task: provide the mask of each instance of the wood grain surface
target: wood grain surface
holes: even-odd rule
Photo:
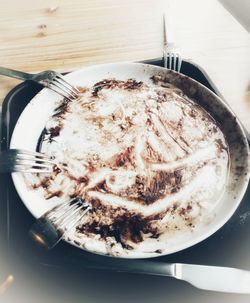
[[[168,30],[173,36],[174,40],[179,47],[183,57],[189,59],[203,67],[246,127],[250,132],[250,37],[246,30],[215,0],[125,0],[38,0],[34,1],[30,0],[0,0],[0,66],[31,72],[52,69],[59,71],[70,71],[86,65],[108,62],[131,61],[162,57],[163,34],[162,21],[163,12],[168,17]],[[20,81],[0,76],[0,98],[1,102],[8,91]]]

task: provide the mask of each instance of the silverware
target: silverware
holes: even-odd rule
[[[48,173],[53,171],[55,164],[52,158],[44,154],[37,152],[28,151],[20,149],[8,149],[10,150],[0,151],[0,173],[18,172],[27,173]]]
[[[70,100],[78,97],[79,93],[78,89],[66,81],[61,74],[50,70],[41,72],[36,74],[32,74],[19,71],[6,68],[2,67],[0,67],[0,74],[8,77],[15,78],[23,80],[31,80],[37,82],[50,89],[54,91],[60,95]]]
[[[164,276],[172,277],[176,279],[186,281],[195,287],[200,289],[221,292],[245,294],[250,294],[250,271],[240,269],[225,267],[198,265],[194,264],[172,263],[168,263],[151,261],[135,260],[113,259],[105,258],[105,263],[99,260],[92,262],[88,262],[83,265],[87,268],[128,273]],[[48,249],[52,248],[61,240],[64,235],[74,227],[91,208],[91,206],[80,198],[76,198],[69,202],[65,202],[57,206],[38,219],[30,229],[29,234],[33,240]]]
[[[246,294],[250,294],[250,271],[235,268],[189,264],[175,263],[168,263],[151,261],[133,260],[107,260],[103,263],[93,263],[89,262],[86,267],[90,268],[108,270],[120,272],[164,276],[168,276],[185,281],[197,288],[206,290],[222,292]]]
[[[70,231],[82,218],[91,208],[91,205],[79,198],[74,199],[63,203],[58,205],[46,213],[35,222],[30,229],[29,232],[30,237],[37,243],[43,246],[48,249],[52,249],[62,238],[66,232]]]
[[[166,18],[164,13],[163,18],[163,49],[164,67],[179,72],[180,72],[182,61],[181,57],[175,47],[175,44],[169,38],[169,34],[167,34],[167,31]]]

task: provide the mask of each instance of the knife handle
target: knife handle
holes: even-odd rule
[[[250,271],[234,268],[226,267],[210,266],[191,264],[184,264],[176,263],[175,266],[175,278],[186,281],[196,287],[201,289],[220,292],[233,293],[246,294],[250,294]]]

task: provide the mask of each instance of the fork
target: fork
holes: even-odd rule
[[[40,244],[47,249],[51,249],[62,239],[66,232],[70,231],[82,218],[92,207],[90,204],[84,201],[80,198],[75,198],[70,201],[65,202],[56,206],[50,210],[37,220],[32,226],[29,231],[29,235],[34,242]]]
[[[47,173],[52,172],[55,165],[53,158],[46,155],[42,153],[24,150],[22,149],[8,149],[10,150],[0,151],[0,173],[18,172],[29,173]]]
[[[174,45],[169,38],[169,36],[171,35],[167,34],[166,26],[166,22],[165,13],[163,16],[163,51],[164,67],[169,68],[167,69],[173,70],[177,72],[180,72],[182,61],[182,59],[178,52],[177,52],[175,47]]]
[[[66,81],[61,74],[50,70],[41,72],[36,74],[32,74],[19,71],[2,67],[0,67],[0,75],[4,75],[8,77],[15,78],[23,80],[31,80],[37,82],[50,89],[67,99],[70,100],[74,99],[78,97],[79,93],[78,89]]]

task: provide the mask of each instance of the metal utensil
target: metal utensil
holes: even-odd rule
[[[0,151],[0,173],[18,172],[27,173],[47,173],[52,172],[55,164],[52,158],[44,154],[37,152],[30,151],[19,149],[8,149],[10,150]]]
[[[15,78],[23,80],[31,80],[37,82],[50,89],[54,91],[65,98],[71,100],[76,98],[80,95],[78,89],[66,81],[61,74],[50,70],[41,72],[36,74],[32,74],[19,71],[6,68],[2,67],[0,67],[0,75],[4,75],[8,77]]]
[[[46,213],[35,222],[30,229],[29,232],[30,237],[36,242],[43,245],[46,249],[51,249],[61,240],[65,233],[71,230],[82,218],[91,208],[91,205],[85,202],[79,198],[74,199],[63,203],[58,205]]]
[[[222,292],[246,294],[250,294],[250,271],[235,268],[189,264],[175,263],[169,263],[151,261],[133,260],[119,260],[115,262],[111,260],[106,260],[105,264],[101,263],[93,263],[89,262],[86,267],[90,268],[108,270],[120,272],[124,272],[138,274],[142,274],[163,276],[167,276],[186,281],[195,287],[206,290]]]
[[[164,13],[163,18],[163,49],[164,67],[179,72],[180,72],[182,61],[180,54],[179,54],[177,48],[176,50],[175,45],[171,39],[169,38],[169,34],[167,34],[167,31],[166,18]]]

